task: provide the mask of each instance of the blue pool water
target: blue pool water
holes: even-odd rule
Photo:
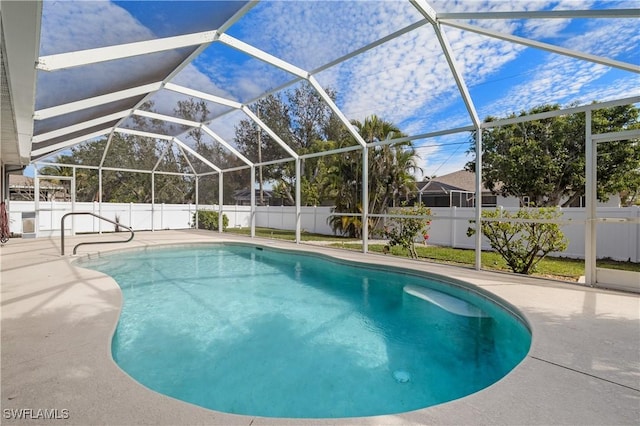
[[[205,245],[119,253],[80,262],[80,266],[99,270],[113,277],[122,288],[124,303],[111,351],[118,365],[140,383],[156,391],[201,406],[225,412],[270,417],[327,418],[380,415],[413,410],[456,399],[485,388],[503,377],[525,357],[530,345],[530,332],[520,321],[494,303],[467,290],[413,275],[352,265],[318,256],[238,245]]]

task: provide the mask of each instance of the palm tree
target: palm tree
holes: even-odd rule
[[[409,193],[416,190],[414,174],[418,168],[416,164],[416,155],[411,142],[404,142],[392,146],[388,145],[374,146],[368,148],[368,191],[369,195],[368,212],[373,213],[382,213],[388,207],[397,205],[402,198],[407,198]],[[345,154],[328,169],[329,181],[333,188],[337,211],[348,213],[362,213],[362,156],[360,152],[354,151]],[[374,116],[365,118],[364,122],[351,121],[367,144],[404,136],[400,130],[392,123]],[[359,236],[361,221],[360,217],[342,216],[334,216],[330,222],[334,230],[355,237]],[[368,222],[369,228],[375,228],[381,218],[371,218]]]

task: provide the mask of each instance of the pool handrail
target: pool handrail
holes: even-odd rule
[[[64,255],[65,248],[64,241],[64,222],[66,217],[72,215],[90,215],[105,221],[112,223],[118,227],[122,227],[128,230],[131,234],[128,240],[111,240],[107,241],[85,242],[80,243],[73,247],[73,255],[76,255],[77,248],[82,245],[99,244],[122,243],[126,243],[131,241],[134,237],[134,232],[131,227],[122,224],[99,215],[92,212],[71,212],[63,215],[61,219],[61,255]]]

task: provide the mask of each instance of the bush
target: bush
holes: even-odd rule
[[[501,255],[513,272],[523,274],[532,274],[537,264],[549,253],[553,251],[562,251],[566,249],[568,244],[558,224],[546,223],[506,222],[498,221],[481,222],[481,231],[488,239],[492,248]],[[483,211],[481,217],[490,219],[545,220],[552,220],[560,217],[561,213],[555,206],[545,208],[524,208],[513,214],[500,209]],[[468,236],[475,235],[476,229],[470,227],[467,232]]]
[[[197,213],[198,222],[196,228],[199,229],[214,230],[218,231],[218,219],[219,215],[217,211],[202,210],[198,210]],[[227,216],[223,213],[223,230],[227,228],[229,224],[229,220]],[[193,214],[193,223],[197,222],[196,221],[196,213]]]
[[[391,247],[397,245],[406,249],[411,257],[415,259],[418,257],[414,245],[416,237],[421,236],[425,242],[429,239],[428,233],[430,220],[421,218],[408,217],[406,218],[393,218],[389,225],[385,226],[383,232],[383,236],[389,239],[385,252],[389,251]],[[415,216],[431,216],[431,210],[421,204],[417,204],[410,208],[405,208],[398,212],[393,212],[400,215]]]

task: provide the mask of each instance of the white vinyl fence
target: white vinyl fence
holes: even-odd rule
[[[624,221],[624,218],[640,218],[640,208],[636,206],[627,208],[601,207],[597,209],[597,218],[608,218],[607,222],[600,222],[597,226],[597,257],[636,262],[640,262],[640,224]],[[469,221],[474,219],[474,208],[431,208],[434,219],[430,227],[429,236],[429,243],[437,245],[449,246],[459,248],[474,248],[474,237],[467,237],[466,233],[470,225]],[[577,224],[565,224],[560,227],[569,243],[567,250],[561,253],[553,253],[554,256],[561,256],[575,258],[584,258],[585,248],[585,240],[584,236],[586,212],[584,208],[564,208],[562,214],[561,221],[575,221]],[[491,249],[487,240],[483,236],[483,249]],[[505,211],[516,212],[518,208],[504,208]],[[451,219],[438,219],[438,217],[450,217]]]
[[[156,204],[152,208],[152,204],[120,203],[105,203],[101,206],[97,203],[75,203],[74,211],[94,212],[115,221],[117,216],[121,224],[130,226],[135,230],[187,229],[193,226],[193,215],[196,209],[194,205]],[[612,219],[597,225],[597,257],[640,262],[640,224],[617,220],[625,218],[640,218],[640,207],[623,208],[601,207],[598,211],[598,217]],[[11,232],[27,237],[60,235],[60,218],[72,209],[71,202],[40,202],[36,221],[34,202],[20,201],[11,201],[9,205]],[[474,248],[474,239],[466,236],[470,221],[474,216],[473,208],[431,208],[433,217],[429,233],[429,244],[448,246],[460,248]],[[585,208],[568,208],[563,210],[563,220],[572,220],[578,223],[563,225],[562,229],[569,242],[568,250],[554,255],[578,258],[584,258]],[[282,207],[266,206],[256,208],[256,226],[288,230],[294,230],[296,226],[295,207]],[[301,229],[306,232],[330,235],[334,234],[328,223],[332,207],[301,207]],[[89,216],[71,216],[65,221],[65,232],[114,232],[114,225]],[[249,206],[223,206],[222,210],[229,220],[229,227],[249,227],[251,222],[251,210]],[[200,205],[198,209],[219,211],[218,205]],[[489,244],[484,240],[483,249],[490,249]],[[507,208],[509,212],[516,208]]]

